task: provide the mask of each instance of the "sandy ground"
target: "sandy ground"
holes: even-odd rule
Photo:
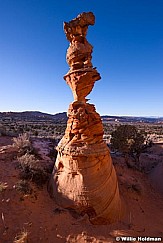
[[[124,207],[124,216],[120,222],[112,225],[91,225],[86,215],[82,218],[78,216],[60,208],[55,203],[49,196],[46,184],[41,188],[36,187],[32,182],[31,185],[33,192],[29,195],[24,195],[16,190],[15,186],[20,179],[16,158],[17,154],[14,148],[4,145],[8,145],[12,143],[11,138],[7,137],[0,137],[0,182],[7,183],[8,187],[3,191],[0,192],[0,243],[10,243],[14,241],[15,236],[24,230],[28,231],[28,243],[44,243],[77,242],[81,243],[90,242],[96,242],[100,243],[111,242],[115,242],[115,237],[123,235],[126,236],[140,236],[163,237],[163,196],[157,188],[158,187],[152,185],[155,180],[159,175],[162,179],[162,174],[158,175],[158,172],[153,175],[153,179],[149,178],[149,175],[126,167],[122,158],[114,159],[116,169],[119,181],[120,191]],[[150,154],[163,154],[163,147],[158,145],[150,151]]]

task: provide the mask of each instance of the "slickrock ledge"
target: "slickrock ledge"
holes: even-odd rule
[[[109,149],[103,139],[103,126],[100,116],[96,111],[94,105],[87,103],[86,97],[91,91],[95,82],[100,79],[100,75],[95,68],[94,69],[91,62],[92,54],[92,47],[86,39],[87,30],[89,25],[93,25],[95,22],[95,18],[92,12],[79,14],[76,19],[74,19],[68,23],[64,23],[64,29],[67,39],[71,42],[67,52],[67,61],[70,67],[69,71],[64,77],[67,83],[70,87],[73,93],[74,98],[74,102],[69,105],[67,126],[65,134],[57,146],[58,154],[54,168],[52,177],[49,183],[49,191],[51,195],[59,205],[65,208],[70,208],[74,209],[83,215],[88,214],[90,221],[94,224],[106,224],[114,222],[120,219],[121,211],[121,203],[120,199],[117,179],[110,155]]]

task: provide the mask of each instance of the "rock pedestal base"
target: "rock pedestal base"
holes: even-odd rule
[[[88,214],[90,221],[94,224],[103,224],[115,222],[120,216],[120,209],[121,205],[116,174],[111,159],[109,150],[106,144],[103,140],[103,129],[101,120],[99,115],[95,110],[94,106],[86,103],[75,102],[70,105],[68,115],[69,116],[67,128],[64,136],[58,145],[57,150],[58,150],[58,154],[50,185],[51,194],[59,205],[65,208],[72,208],[82,214]]]

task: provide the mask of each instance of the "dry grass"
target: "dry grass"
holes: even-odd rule
[[[0,183],[0,192],[4,191],[4,189],[5,191],[8,186],[7,183],[1,182]]]
[[[15,238],[13,242],[14,243],[28,243],[28,235],[29,235],[28,231],[24,229],[24,230],[21,231]]]
[[[36,159],[35,156],[35,155],[27,153],[22,156],[17,158],[19,163],[20,163],[21,167],[22,165],[23,170],[26,170],[28,167],[29,171],[30,169],[38,167],[39,162],[40,161]]]
[[[48,178],[48,174],[46,170],[41,166],[40,161],[34,156],[36,155],[26,153],[22,156],[17,158],[19,163],[20,163],[20,168],[23,180],[24,179],[30,179],[38,185],[42,185],[46,182]]]
[[[30,137],[28,133],[23,133],[25,134],[22,134],[15,138],[13,138],[13,146],[16,147],[19,151],[21,150],[23,150],[26,149],[24,150],[28,149],[26,148],[31,149],[31,144]]]
[[[42,186],[48,179],[49,178],[47,169],[40,163],[41,159],[41,158],[39,155],[37,150],[33,147],[32,140],[27,132],[23,134],[19,135],[19,137],[15,138],[13,138],[13,146],[17,148],[18,150],[18,154],[17,159],[19,163],[19,166],[21,173],[20,175],[22,179],[34,181],[38,186]]]

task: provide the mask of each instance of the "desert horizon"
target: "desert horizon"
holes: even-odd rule
[[[38,110],[23,110],[21,111],[0,111],[0,113],[8,114],[9,113],[33,113],[31,112],[35,113],[39,113],[49,115],[54,115],[67,113],[67,111],[63,111],[52,113],[47,112]],[[122,114],[124,115],[118,114],[110,114],[108,113],[107,115],[106,111],[104,114],[100,114],[100,116],[104,116],[117,117],[138,117],[142,118],[140,117],[145,118],[163,118],[163,115],[158,116],[152,115],[128,115]]]

